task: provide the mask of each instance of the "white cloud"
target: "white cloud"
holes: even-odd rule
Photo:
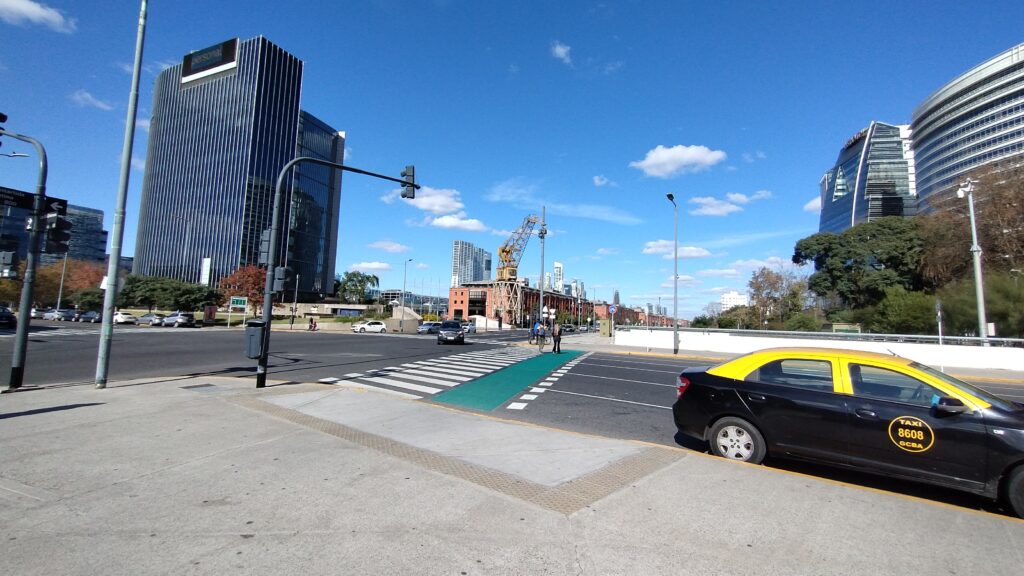
[[[431,226],[448,229],[458,229],[468,231],[485,231],[486,227],[479,219],[467,219],[463,213],[451,214],[435,218],[430,221]]]
[[[592,179],[594,186],[599,187],[606,187],[604,186],[616,187],[617,183],[613,181],[602,175],[595,175]]]
[[[754,153],[743,153],[742,156],[743,161],[747,163],[752,163],[758,160],[763,160],[767,158],[766,154],[762,151],[758,151]]]
[[[416,192],[416,198],[404,200],[417,208],[431,213],[440,215],[454,213],[463,209],[464,205],[461,201],[459,191],[452,189],[438,189],[424,186]],[[401,189],[394,189],[380,198],[383,202],[390,204],[401,198]]]
[[[756,269],[764,268],[777,269],[793,263],[780,257],[773,256],[766,259],[755,259],[737,260],[729,265],[735,268]]]
[[[415,265],[416,270],[417,269],[429,269],[431,265],[424,263],[420,262]]]
[[[670,148],[659,145],[653,149],[647,152],[643,160],[630,162],[629,166],[640,169],[648,176],[663,178],[669,178],[680,174],[698,172],[710,169],[710,167],[726,159],[726,152],[718,150],[712,150],[702,145],[693,145],[689,146],[677,145]]]
[[[136,118],[136,127],[146,132],[149,132],[151,121],[149,118]]]
[[[146,163],[145,159],[136,157],[133,156],[131,160],[131,166],[132,168],[141,172],[144,172]]]
[[[486,197],[488,201],[509,203],[526,210],[530,210],[539,213],[542,206],[546,206],[548,214],[591,219],[626,225],[633,225],[641,223],[641,219],[616,207],[592,204],[565,204],[539,198],[536,193],[536,185],[524,183],[519,179],[511,179],[500,183],[493,187]]]
[[[816,196],[811,200],[806,203],[803,207],[803,211],[808,212],[820,212],[822,205],[820,196]]]
[[[737,211],[742,211],[742,208],[738,205],[711,197],[696,197],[689,200],[688,203],[700,205],[698,209],[688,211],[691,215],[712,216],[724,216]]]
[[[370,272],[391,270],[391,264],[384,262],[374,261],[372,262],[361,262],[352,264],[348,267],[348,271]]]
[[[698,276],[709,277],[734,277],[738,276],[738,270],[731,268],[726,269],[709,269],[698,271]]]
[[[618,254],[618,250],[610,248],[600,248],[596,250],[596,254],[601,255],[613,255]]]
[[[624,65],[624,61],[613,61],[605,64],[603,68],[603,72],[606,76],[614,73],[622,69]]]
[[[58,10],[32,0],[0,0],[0,19],[10,24],[17,25],[23,25],[27,23],[44,25],[55,31],[68,34],[76,31],[77,21],[73,18],[67,18]]]
[[[551,44],[550,52],[552,56],[567,65],[571,65],[572,63],[570,52],[571,52],[571,47],[556,40]]]
[[[668,240],[658,240],[646,242],[642,252],[644,254],[661,254],[664,259],[673,259],[673,242]],[[703,248],[691,246],[679,246],[678,253],[680,258],[699,258],[711,256],[710,252]]]
[[[720,294],[731,291],[736,290],[733,288],[719,286],[721,287],[716,287],[705,289],[701,291],[702,293],[713,294]]]
[[[749,196],[741,193],[730,193],[726,194],[726,198],[732,203],[737,204],[744,205],[754,201],[772,198],[772,193],[767,190],[760,190]]]
[[[79,89],[70,95],[71,101],[76,105],[82,107],[93,107],[101,110],[108,111],[113,109],[112,105],[96,98],[87,91],[83,89]]]
[[[371,243],[367,246],[370,248],[377,249],[392,253],[402,253],[410,251],[410,247],[396,242],[382,240]]]
[[[677,282],[679,286],[693,286],[698,285],[702,282],[692,276],[686,275],[679,275]],[[672,288],[672,277],[671,275],[659,286],[663,288]]]

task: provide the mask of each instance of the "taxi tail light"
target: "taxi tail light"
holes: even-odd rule
[[[681,398],[689,388],[691,384],[690,380],[683,375],[681,373],[678,378],[679,384],[677,391],[677,398]]]

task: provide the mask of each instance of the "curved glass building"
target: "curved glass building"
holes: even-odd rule
[[[935,92],[914,110],[911,124],[913,132],[920,208],[925,211],[933,209],[939,193],[954,188],[972,169],[1020,155],[1024,152],[1024,43],[1002,53],[962,74]]]
[[[234,39],[186,55],[181,64],[166,69],[156,78],[133,270],[135,274],[173,278],[192,283],[204,282],[213,285],[242,266],[258,264],[262,231],[270,227],[275,183],[282,167],[299,154],[341,163],[344,149],[344,135],[299,108],[303,62],[262,37],[245,40]],[[298,274],[298,292],[323,294],[333,289],[341,178],[337,172],[313,165],[300,165],[292,174],[282,221],[283,231],[277,262]]]
[[[820,182],[821,205],[819,231],[839,233],[860,223],[887,216],[908,216],[914,213],[916,199],[914,157],[911,147],[910,127],[874,122],[856,134],[845,143],[833,168],[824,174]]]

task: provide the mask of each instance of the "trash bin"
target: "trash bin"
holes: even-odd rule
[[[246,322],[245,335],[245,350],[247,358],[257,359],[262,356],[264,337],[264,332],[266,328],[266,322],[262,320],[250,320]]]

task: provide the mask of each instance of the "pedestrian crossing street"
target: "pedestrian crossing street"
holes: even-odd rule
[[[495,349],[463,353],[387,367],[360,373],[348,373],[339,378],[333,377],[319,379],[321,383],[374,388],[408,398],[417,399],[433,395],[471,381],[538,355],[534,348],[504,347]]]

